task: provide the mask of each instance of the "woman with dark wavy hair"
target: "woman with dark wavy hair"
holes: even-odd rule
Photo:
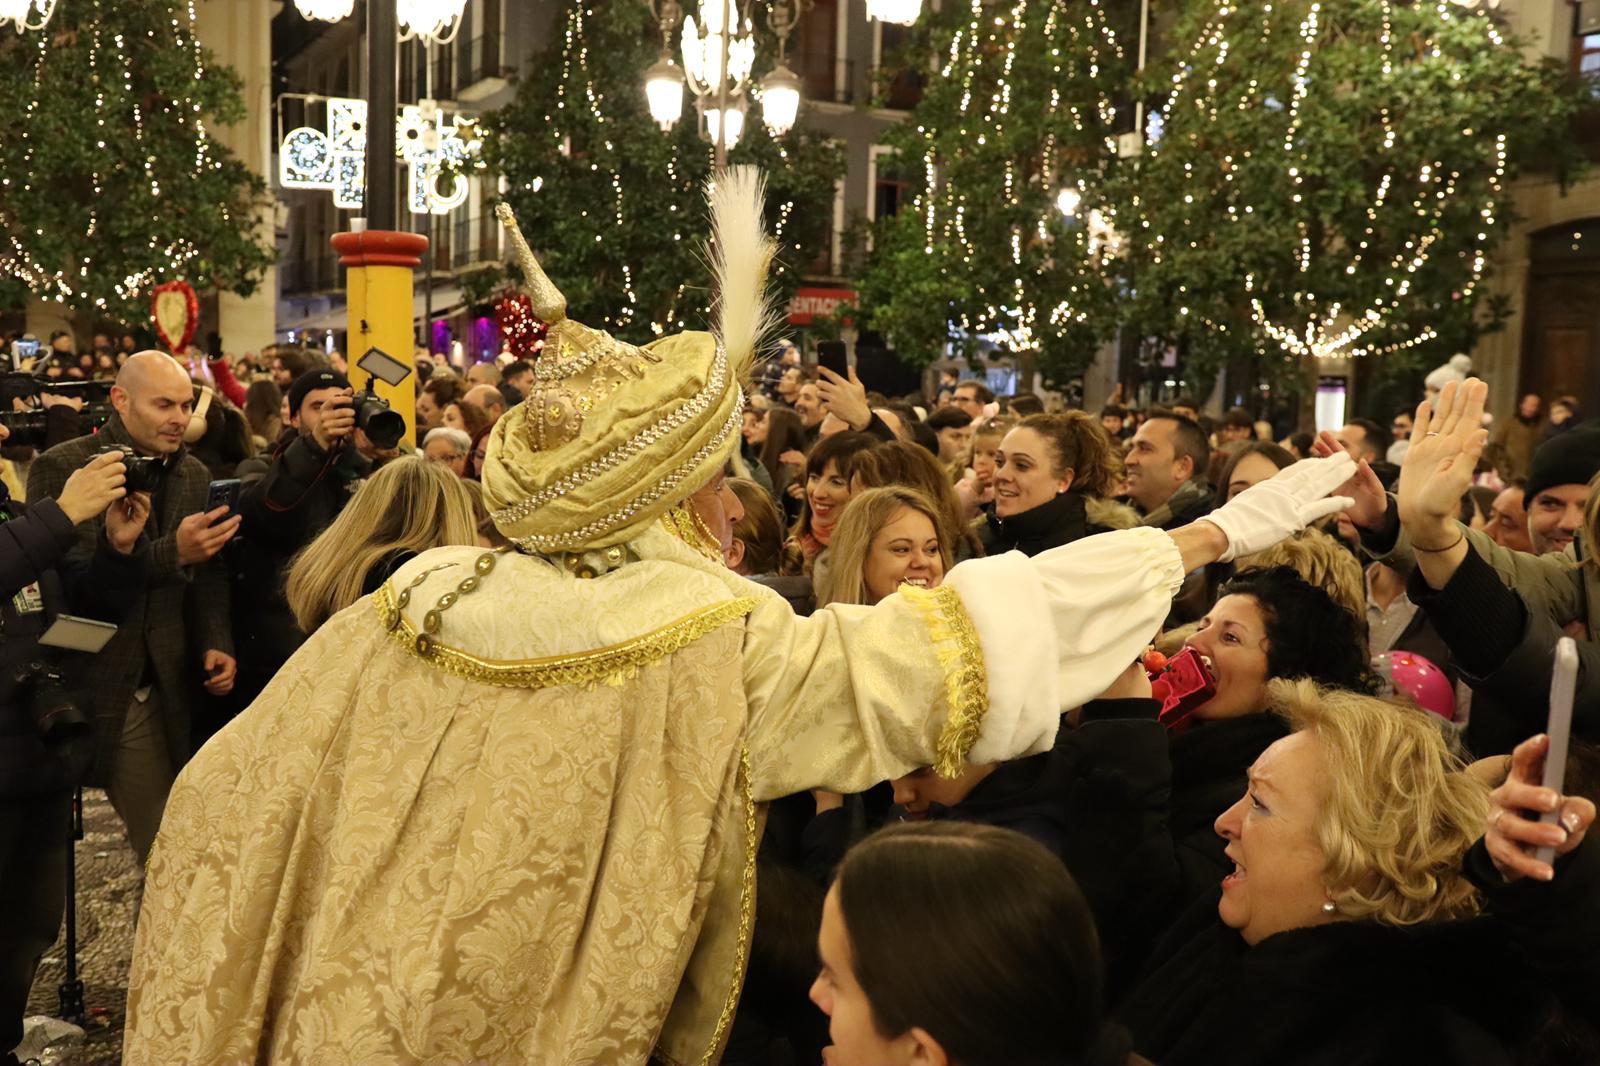
[[[1083,707],[1080,727],[1063,739],[1076,774],[1063,817],[1071,827],[1063,854],[1097,908],[1114,978],[1123,978],[1150,947],[1149,913],[1172,913],[1214,888],[1230,866],[1213,823],[1244,792],[1247,770],[1263,751],[1289,732],[1284,720],[1271,712],[1270,684],[1275,681],[1309,680],[1327,688],[1369,694],[1372,690],[1361,618],[1287,566],[1245,572],[1223,585],[1219,599],[1186,644],[1208,660],[1217,690],[1178,730],[1166,730],[1157,719],[1158,708],[1138,663],[1106,696]],[[1148,805],[1151,781],[1165,781],[1164,802],[1156,811]],[[1140,823],[1141,844],[1129,850],[1126,835],[1130,821]]]

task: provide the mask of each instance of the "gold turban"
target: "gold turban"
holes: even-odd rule
[[[566,317],[565,299],[543,272],[505,204],[497,208],[521,266],[534,312],[550,326],[527,398],[499,419],[490,435],[482,478],[485,498],[498,529],[521,548],[540,553],[574,552],[626,543],[714,477],[736,446],[743,410],[742,381],[773,315],[765,290],[766,273],[774,248],[762,225],[763,182],[755,168],[743,167],[724,172],[707,186],[713,222],[712,262],[717,276],[716,333],[686,331],[638,348]]]

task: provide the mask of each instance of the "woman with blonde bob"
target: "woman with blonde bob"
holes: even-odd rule
[[[309,635],[332,616],[378,588],[404,562],[428,549],[448,545],[475,545],[479,543],[472,501],[458,478],[441,465],[413,456],[391,461],[363,483],[336,520],[289,564],[286,597],[300,627]]]
[[[939,508],[922,491],[897,485],[862,490],[854,495],[844,510],[832,540],[832,566],[818,590],[817,607],[838,603],[873,605],[906,583],[925,588],[937,587],[952,564],[948,524]]]
[[[1433,1066],[1515,1061],[1556,1007],[1589,1019],[1600,998],[1600,841],[1584,840],[1596,810],[1586,798],[1554,796],[1536,786],[1547,741],[1541,736],[1519,746],[1506,782],[1496,790],[1461,769],[1427,712],[1302,681],[1273,684],[1273,708],[1293,730],[1255,760],[1246,793],[1215,822],[1234,867],[1215,895],[1178,919],[1139,985],[1115,1013],[1132,1030],[1139,1052],[1162,1066],[1426,1062]],[[1524,854],[1518,845],[1555,844],[1558,856],[1553,868]],[[1561,825],[1547,826],[1524,819],[1525,809],[1562,811]]]

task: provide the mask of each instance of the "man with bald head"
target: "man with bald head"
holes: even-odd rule
[[[463,400],[478,406],[489,415],[491,426],[507,409],[505,399],[497,386],[485,383],[473,386],[464,395]]]
[[[212,695],[226,695],[233,686],[235,670],[226,575],[217,554],[238,529],[241,520],[222,507],[205,514],[209,479],[207,468],[184,449],[183,434],[193,410],[193,385],[183,367],[165,352],[143,351],[128,358],[110,391],[114,413],[98,434],[69,441],[43,452],[34,462],[28,482],[29,497],[59,496],[68,476],[102,448],[117,447],[130,456],[152,460],[151,510],[145,531],[149,541],[145,584],[114,637],[99,654],[84,656],[80,674],[91,697],[92,759],[85,783],[104,788],[123,821],[142,868],[152,845],[173,779],[191,752],[189,691],[196,680]],[[106,536],[103,515],[80,524],[72,556],[91,557]],[[130,461],[129,488],[137,491],[138,481]]]

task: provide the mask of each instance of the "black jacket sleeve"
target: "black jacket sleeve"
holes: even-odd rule
[[[318,518],[310,504],[323,479],[331,475],[338,454],[324,451],[307,437],[297,435],[276,455],[264,476],[245,485],[238,504],[246,537],[267,541],[292,552],[309,541]]]
[[[1536,590],[1519,591],[1506,587],[1493,567],[1475,551],[1470,551],[1443,589],[1432,590],[1417,572],[1409,579],[1408,596],[1427,612],[1469,685],[1491,697],[1496,708],[1519,715],[1517,732],[1532,737],[1545,727],[1548,706],[1545,696],[1549,691],[1553,670],[1553,649],[1562,632],[1542,603],[1525,600],[1538,595]],[[1600,740],[1600,644],[1579,639],[1579,671],[1573,721],[1574,733],[1590,741]]]
[[[0,597],[8,598],[39,579],[44,572],[57,567],[77,541],[76,529],[54,499],[45,498],[30,506],[24,515],[0,525]]]
[[[102,531],[95,552],[86,558],[80,553],[72,553],[60,566],[68,611],[77,615],[117,623],[128,613],[146,585],[151,559],[151,540],[142,534],[133,552],[126,556],[114,550]]]
[[[1124,984],[1140,967],[1158,935],[1181,909],[1192,881],[1213,888],[1217,879],[1208,861],[1204,875],[1191,873],[1185,843],[1173,835],[1170,822],[1172,765],[1169,736],[1157,719],[1159,704],[1156,700],[1098,700],[1084,706],[1081,724],[1061,738],[1070,764],[1062,854],[1096,914],[1113,986]]]
[[[1580,846],[1555,862],[1555,879],[1546,883],[1525,878],[1506,884],[1493,865],[1481,840],[1469,851],[1462,869],[1484,896],[1487,913],[1507,931],[1513,951],[1574,1017],[1600,1021],[1600,841],[1592,828]]]

